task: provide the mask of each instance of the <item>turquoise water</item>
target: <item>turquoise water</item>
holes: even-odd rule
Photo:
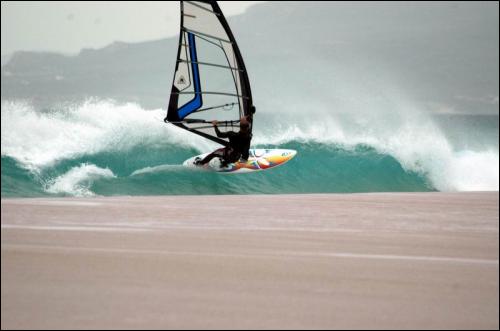
[[[146,111],[133,104],[119,105],[106,102],[89,103],[68,108],[40,111],[25,103],[3,102],[2,109],[1,197],[145,195],[322,193],[429,191],[498,190],[498,116],[443,116],[432,118],[411,116],[411,123],[403,119],[356,121],[333,115],[309,122],[292,117],[279,120],[280,125],[263,114],[256,118],[253,147],[294,149],[298,151],[297,156],[286,164],[275,169],[249,174],[227,175],[187,169],[181,166],[183,161],[195,155],[212,150],[217,146],[180,129],[163,123],[164,110]]]
[[[299,152],[295,158],[281,167],[267,171],[251,174],[227,175],[187,169],[178,164],[198,152],[194,149],[169,146],[159,149],[135,148],[126,153],[100,153],[62,161],[37,173],[26,170],[13,159],[8,157],[2,157],[2,196],[43,196],[52,194],[46,191],[54,184],[54,178],[66,174],[73,169],[83,167],[81,177],[61,179],[69,182],[69,190],[51,193],[57,195],[75,195],[79,189],[81,195],[89,194],[108,195],[222,194],[282,193],[333,192],[419,191],[427,191],[433,189],[423,176],[405,171],[397,161],[390,156],[380,154],[368,147],[361,146],[349,151],[317,143],[305,143],[291,142],[277,147],[294,149]],[[110,169],[109,175],[94,172],[89,168],[91,164],[100,169]]]

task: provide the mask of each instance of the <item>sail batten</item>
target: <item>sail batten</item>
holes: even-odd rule
[[[173,94],[182,95],[194,94],[207,95],[213,95],[230,96],[240,98],[249,98],[242,95],[229,93],[221,92],[206,91],[200,92],[195,92],[173,92]]]
[[[235,67],[226,66],[212,63],[204,62],[197,61],[197,62],[179,59],[178,61],[181,62],[192,64],[194,63],[195,64],[212,66],[222,68],[228,69],[235,70],[242,72],[243,72],[243,70]]]
[[[214,35],[212,35],[198,31],[190,29],[184,28],[183,30],[187,32],[206,37],[222,41],[228,43],[232,44],[232,42],[230,40],[224,39]]]
[[[217,119],[221,131],[232,131],[239,128],[237,124],[242,116],[252,115],[252,98],[249,80],[239,48],[226,20],[216,1],[181,1],[181,24],[175,73],[171,90],[168,112],[165,121],[223,145],[228,145],[227,139],[218,138],[213,127],[206,124]]]

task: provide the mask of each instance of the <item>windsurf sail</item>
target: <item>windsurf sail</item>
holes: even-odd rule
[[[177,58],[166,121],[211,140],[226,146],[230,143],[226,139],[218,138],[210,121],[217,120],[220,131],[239,131],[239,121],[242,116],[252,115],[253,111],[252,97],[248,75],[241,54],[234,37],[224,16],[216,1],[181,1],[181,25]]]

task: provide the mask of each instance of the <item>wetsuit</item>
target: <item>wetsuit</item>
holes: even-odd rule
[[[201,165],[210,162],[213,158],[218,157],[222,158],[222,162],[221,166],[224,167],[231,163],[237,162],[240,158],[244,160],[248,160],[249,154],[250,144],[252,136],[249,132],[241,132],[243,131],[235,132],[231,131],[227,132],[221,132],[216,125],[214,126],[215,132],[219,138],[229,138],[229,146],[216,150],[207,156],[202,160],[197,163]]]

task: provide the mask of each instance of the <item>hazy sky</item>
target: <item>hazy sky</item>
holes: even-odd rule
[[[77,53],[83,48],[97,48],[105,46],[114,41],[135,42],[158,39],[177,34],[179,27],[179,1],[136,1],[124,2],[104,1],[100,2],[70,1],[1,1],[1,54],[6,55],[18,50],[41,51],[52,51],[66,53]],[[262,1],[219,1],[220,6],[226,16],[236,15],[244,12],[249,6]]]

